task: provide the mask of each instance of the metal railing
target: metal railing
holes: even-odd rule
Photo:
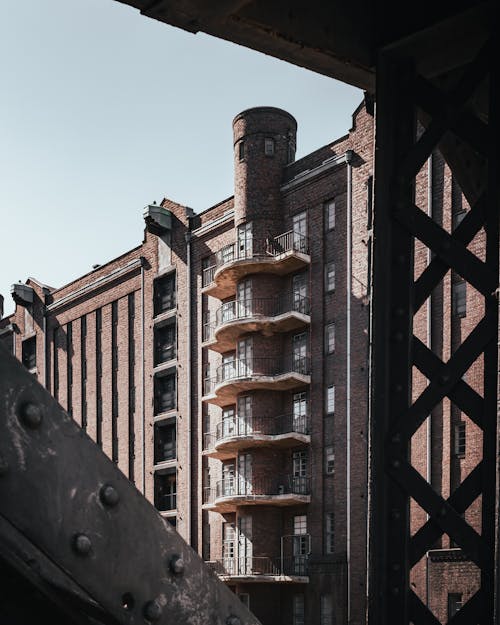
[[[280,576],[286,575],[291,576],[295,575],[302,576],[307,575],[308,569],[308,556],[306,555],[288,557],[283,559],[279,557],[252,557],[248,556],[238,557],[228,557],[217,560],[206,562],[207,566],[219,575],[224,576],[238,576],[257,575]]]
[[[310,421],[308,415],[300,415],[286,414],[288,415],[271,416],[252,416],[244,418],[236,416],[224,419],[216,424],[216,431],[204,434],[204,441],[205,449],[209,449],[213,447],[215,443],[228,438],[240,437],[245,437],[255,435],[265,435],[274,436],[282,434],[293,433],[308,434]]]
[[[310,495],[310,478],[307,476],[295,476],[291,475],[244,479],[240,474],[233,477],[227,477],[217,481],[215,486],[206,487],[204,490],[204,503],[209,504],[214,503],[217,499],[238,496],[247,496],[252,497],[258,495],[276,496],[289,494],[300,495]]]
[[[310,371],[310,359],[305,356],[292,357],[286,360],[279,358],[259,358],[261,357],[236,359],[224,363],[217,368],[215,377],[204,379],[204,394],[211,394],[217,385],[227,381],[248,378],[270,377],[293,373],[308,375]]]
[[[210,265],[203,270],[202,286],[206,286],[213,282],[216,269],[228,263],[238,260],[244,260],[254,258],[279,257],[281,255],[292,251],[307,254],[309,253],[309,244],[308,237],[292,230],[274,237],[265,238],[250,238],[243,242],[226,245],[209,258]]]
[[[203,341],[207,341],[213,338],[216,329],[223,324],[237,320],[243,319],[263,317],[276,317],[288,312],[298,312],[305,315],[310,314],[310,298],[306,296],[302,296],[291,292],[287,292],[275,297],[261,298],[255,298],[240,300],[233,300],[226,302],[219,307],[215,314],[215,321],[207,321],[203,326]]]

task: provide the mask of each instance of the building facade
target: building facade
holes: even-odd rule
[[[368,474],[373,142],[373,116],[364,104],[354,112],[352,129],[344,136],[295,162],[297,124],[291,114],[265,106],[242,112],[233,120],[235,195],[199,214],[168,199],[145,209],[144,241],[139,246],[57,290],[32,279],[11,288],[17,310],[0,322],[0,341],[16,355],[163,515],[266,625],[364,623],[367,597]],[[412,449],[413,465],[442,492],[451,493],[458,478],[476,465],[477,434],[471,421],[445,402],[428,431],[418,431]],[[442,539],[412,571],[412,584],[443,622],[475,588],[474,567],[460,550]],[[443,358],[449,357],[457,334],[473,327],[475,300],[457,276],[451,276],[448,284],[419,315],[417,333]],[[415,199],[437,219],[454,227],[468,208],[438,153],[418,180]],[[415,272],[422,271],[429,261],[426,249],[415,249]],[[416,506],[413,511],[414,531],[425,521]],[[425,388],[425,379],[415,373],[415,394]]]

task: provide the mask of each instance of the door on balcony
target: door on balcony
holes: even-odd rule
[[[253,343],[251,338],[247,338],[238,341],[237,348],[238,370],[238,375],[242,377],[248,377],[252,375],[253,367]]]
[[[223,536],[222,557],[223,561],[222,566],[224,574],[234,575],[236,569],[235,565],[236,549],[236,539],[235,522],[225,522],[223,525]]]
[[[306,569],[306,564],[309,548],[309,536],[307,533],[307,519],[306,515],[298,515],[294,517],[294,530],[292,552],[292,565],[293,573],[297,575],[305,575]]]
[[[308,410],[307,393],[304,391],[301,392],[293,393],[292,408],[293,427],[295,432],[306,433],[307,431],[307,418]]]
[[[235,494],[235,464],[232,462],[230,463],[223,464],[223,470],[222,489],[221,496],[231,496]]]
[[[307,369],[306,365],[307,361],[307,341],[305,332],[300,334],[294,335],[292,339],[292,362],[294,371],[300,373],[306,373]]]
[[[293,471],[291,488],[293,493],[300,494],[307,494],[307,452],[304,450],[294,452],[292,457],[293,463]]]
[[[222,360],[222,373],[221,380],[217,380],[219,381],[230,380],[236,376],[236,364],[234,353],[223,355]]]
[[[233,406],[229,407],[224,407],[222,414],[222,438],[230,437],[237,434],[236,427],[235,414],[235,410]]]
[[[239,482],[238,493],[239,494],[243,495],[252,493],[252,458],[251,454],[242,454],[238,456],[238,478]]]
[[[238,517],[238,566],[239,568],[238,573],[241,575],[250,575],[253,571],[253,555],[252,532],[252,517],[247,515]]]
[[[252,415],[252,396],[239,396],[238,399],[238,416],[237,414],[238,431],[240,435],[248,435],[253,432]]]
[[[238,318],[244,318],[248,317],[252,315],[252,280],[245,280],[237,284],[237,311],[236,313]]]
[[[238,258],[243,259],[252,257],[253,250],[252,229],[252,222],[243,224],[238,227],[238,243],[237,241]]]
[[[292,279],[292,300],[293,310],[304,314],[308,314],[307,305],[306,307],[307,290],[306,275],[303,271],[303,273],[295,274]]]
[[[299,252],[306,253],[307,251],[307,216],[305,211],[298,214],[293,217],[293,240],[294,250]]]

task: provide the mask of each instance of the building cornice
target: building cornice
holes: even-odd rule
[[[195,237],[200,237],[224,224],[233,220],[234,218],[234,209],[230,209],[220,217],[219,217],[204,224],[191,232]]]
[[[280,189],[283,193],[294,188],[339,165],[346,163],[348,158],[345,152],[344,154],[330,157],[324,161],[318,166],[312,169],[309,169],[299,173],[291,180],[285,184],[281,185]]]
[[[103,286],[124,275],[142,266],[142,256],[131,261],[125,265],[114,270],[79,288],[72,291],[58,300],[48,305],[46,309],[50,312],[62,307],[78,298],[88,294],[92,291]]]

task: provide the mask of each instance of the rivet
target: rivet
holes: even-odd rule
[[[42,411],[39,405],[32,402],[26,402],[20,406],[19,411],[19,416],[24,425],[29,428],[32,429],[39,427],[42,421]]]
[[[157,621],[161,617],[162,611],[162,607],[157,600],[152,600],[147,602],[144,606],[143,611],[144,617],[149,621]]]
[[[400,435],[399,433],[395,433],[391,438],[391,443],[396,444],[400,443],[401,440]]]
[[[226,625],[241,625],[241,621],[240,618],[234,615],[232,615],[228,617],[226,621]]]
[[[398,587],[394,587],[391,589],[391,593],[395,596],[399,595],[399,589]]]
[[[400,464],[400,461],[397,459],[393,459],[391,462],[392,467],[395,468],[399,468]]]
[[[404,314],[404,308],[400,307],[397,307],[395,310],[395,315],[399,317],[402,317]]]
[[[171,571],[176,575],[180,575],[184,573],[185,565],[183,560],[181,556],[177,555],[174,555],[171,559],[169,565]]]
[[[83,556],[87,556],[90,552],[92,548],[92,544],[90,539],[87,535],[83,534],[78,534],[74,536],[73,543],[73,547],[76,553]]]
[[[403,388],[404,387],[400,384],[396,384],[395,387],[396,392],[398,392],[398,393],[402,392]]]
[[[391,512],[391,515],[392,519],[396,520],[400,519],[400,514],[399,510],[395,509],[394,508]]]
[[[393,563],[392,568],[392,570],[397,572],[398,571],[402,568],[401,567],[399,563]]]
[[[445,385],[449,382],[450,378],[450,376],[446,374],[442,374],[444,375],[439,376],[439,381],[440,385],[444,386]]]
[[[3,476],[8,473],[9,469],[9,465],[7,461],[4,457],[0,455],[0,476]]]
[[[403,264],[406,262],[406,256],[403,254],[399,254],[397,258],[398,263]]]
[[[397,332],[394,334],[394,338],[396,342],[402,342],[403,338],[403,333],[401,332]]]
[[[113,507],[117,505],[120,498],[118,493],[116,489],[112,485],[106,484],[100,490],[100,496],[101,502],[105,505],[109,507]]]
[[[445,507],[442,507],[439,512],[439,513],[441,517],[445,517],[447,515],[447,511]]]

